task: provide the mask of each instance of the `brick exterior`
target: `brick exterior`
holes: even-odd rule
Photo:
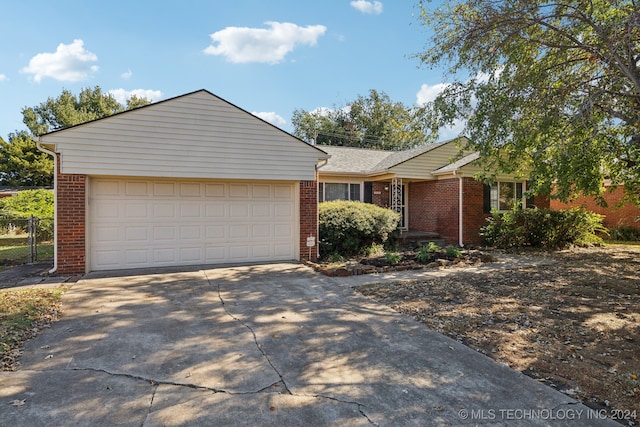
[[[409,220],[409,230],[436,232],[449,244],[458,244],[459,218],[459,179],[454,179],[438,180],[422,182],[413,182],[409,184],[408,212]]]
[[[409,199],[408,203],[409,229],[417,231],[436,232],[449,244],[459,245],[459,178],[419,182],[410,182],[409,187]],[[463,180],[463,244],[468,245],[478,245],[482,243],[479,232],[489,214],[483,213],[483,183],[466,176]]]
[[[372,182],[372,203],[378,206],[388,208],[390,205],[390,184],[383,182]]]
[[[480,228],[486,224],[486,218],[491,215],[484,212],[483,183],[470,177],[465,177],[463,180],[463,243],[466,245],[480,245],[482,241],[480,234]]]
[[[550,198],[548,196],[542,195],[538,195],[534,196],[534,207],[540,208],[541,209],[545,209],[543,208],[549,209],[551,204]]]
[[[317,181],[300,181],[300,260],[304,260],[315,261],[318,256],[318,192]],[[315,237],[316,245],[310,248],[306,246],[309,235]]]
[[[608,206],[606,207],[599,206],[594,198],[588,197],[580,197],[567,204],[555,199],[550,201],[550,205],[552,209],[567,209],[573,207],[580,206],[586,209],[605,216],[603,223],[607,228],[614,228],[622,225],[634,227],[640,231],[640,221],[636,221],[636,218],[640,219],[640,208],[629,203],[625,203],[618,207],[624,196],[624,187],[620,186],[613,191],[606,191],[603,196]]]
[[[57,268],[57,274],[84,274],[86,270],[86,257],[85,223],[86,208],[85,199],[87,179],[85,175],[63,174],[58,172],[57,179]],[[59,172],[60,157],[59,153],[56,157]]]

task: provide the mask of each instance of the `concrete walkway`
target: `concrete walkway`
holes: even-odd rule
[[[74,284],[63,298],[65,317],[26,346],[20,371],[0,373],[0,426],[74,425],[99,426],[123,425],[138,426],[213,425],[260,426],[363,426],[535,425],[546,426],[616,425],[566,396],[425,327],[415,321],[354,292],[347,282],[322,276],[297,263],[186,271],[134,272],[114,277],[93,274]]]

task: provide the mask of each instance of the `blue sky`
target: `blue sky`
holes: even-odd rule
[[[185,0],[177,2],[120,1],[96,2],[61,0],[55,2],[38,0],[26,2],[13,1],[3,5],[0,29],[0,136],[6,140],[9,133],[24,129],[21,110],[58,96],[65,88],[76,94],[83,88],[99,86],[123,101],[131,92],[158,101],[204,88],[290,132],[290,117],[296,108],[308,110],[344,104],[373,89],[386,92],[393,100],[412,105],[433,97],[442,86],[443,71],[424,68],[413,55],[425,49],[429,35],[415,16],[418,12],[413,0],[330,0],[309,2],[297,0]]]

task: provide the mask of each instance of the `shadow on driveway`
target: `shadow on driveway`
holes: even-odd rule
[[[0,425],[302,425],[474,425],[487,422],[502,425],[610,425],[570,398],[425,327],[411,319],[354,292],[350,287],[298,264],[273,264],[268,265],[176,271],[122,273],[119,277],[92,274],[75,284],[63,297],[64,318],[26,346],[20,371],[0,373]]]

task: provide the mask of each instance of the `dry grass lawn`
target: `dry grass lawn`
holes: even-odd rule
[[[608,246],[603,248],[576,249],[547,255],[553,263],[544,267],[499,271],[486,270],[478,273],[463,270],[441,278],[362,286],[359,291],[399,311],[410,315],[432,328],[569,395],[596,409],[606,408],[627,411],[636,416],[627,417],[625,425],[638,425],[640,414],[640,246]]]

